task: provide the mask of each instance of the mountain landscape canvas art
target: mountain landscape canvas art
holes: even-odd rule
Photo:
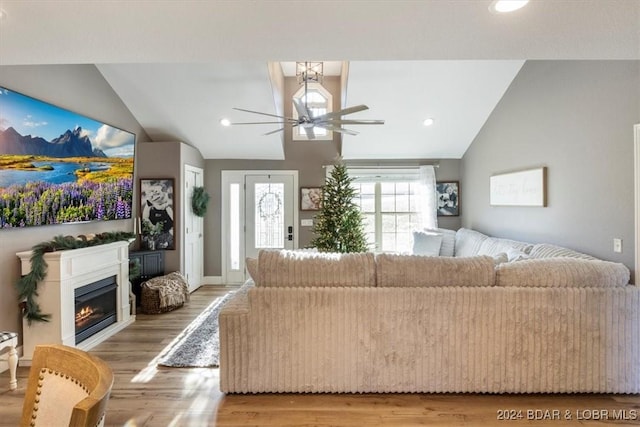
[[[10,90],[0,86],[0,228],[12,228],[76,222],[114,220],[131,218],[132,212],[135,138],[134,134]]]

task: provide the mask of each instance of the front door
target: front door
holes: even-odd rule
[[[268,175],[245,175],[246,190],[245,195],[245,257],[256,258],[260,249],[294,249],[294,176],[288,175],[266,174]]]

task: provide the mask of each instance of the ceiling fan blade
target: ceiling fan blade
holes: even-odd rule
[[[324,114],[319,116],[314,119],[324,120],[324,119],[340,117],[344,115],[350,114],[361,111],[367,110],[369,108],[365,105],[359,105],[347,108],[337,111]]]
[[[265,124],[287,124],[290,122],[286,122],[278,121],[280,122],[275,121],[273,122],[237,122],[229,123],[229,125],[246,125]]]
[[[327,121],[322,121],[317,124],[321,124],[320,125],[324,123],[333,124],[340,124],[338,125],[345,124],[383,124],[386,122],[383,120],[329,120]]]
[[[295,119],[277,115],[266,113],[250,110],[232,107],[235,110],[246,112],[263,115],[279,118],[291,121],[295,121]]]
[[[284,130],[284,127],[277,129],[263,134],[264,136],[274,134],[280,132]]]
[[[339,126],[335,126],[330,124],[323,124],[319,126],[330,131],[338,132],[339,133],[343,133],[354,136],[359,134],[359,132],[343,128]]]
[[[315,139],[315,133],[313,129],[314,128],[310,126],[308,127],[302,127],[308,139]]]
[[[311,114],[303,103],[298,99],[297,98],[293,98],[293,102],[299,117],[299,118],[306,117],[310,119],[311,118]]]

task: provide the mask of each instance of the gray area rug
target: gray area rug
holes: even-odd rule
[[[225,302],[231,298],[235,292],[229,292],[224,296],[215,300],[194,320],[181,333],[174,341],[173,345],[167,350],[159,356],[158,365],[169,367],[215,367],[219,366],[219,347],[218,316],[221,309]]]

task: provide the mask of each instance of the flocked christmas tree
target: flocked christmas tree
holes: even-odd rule
[[[353,199],[358,193],[351,185],[353,179],[348,176],[346,166],[339,164],[334,167],[323,187],[323,200],[321,210],[315,218],[313,230],[316,236],[310,244],[322,252],[338,252],[342,253],[367,251],[367,244],[364,230],[362,214]]]

